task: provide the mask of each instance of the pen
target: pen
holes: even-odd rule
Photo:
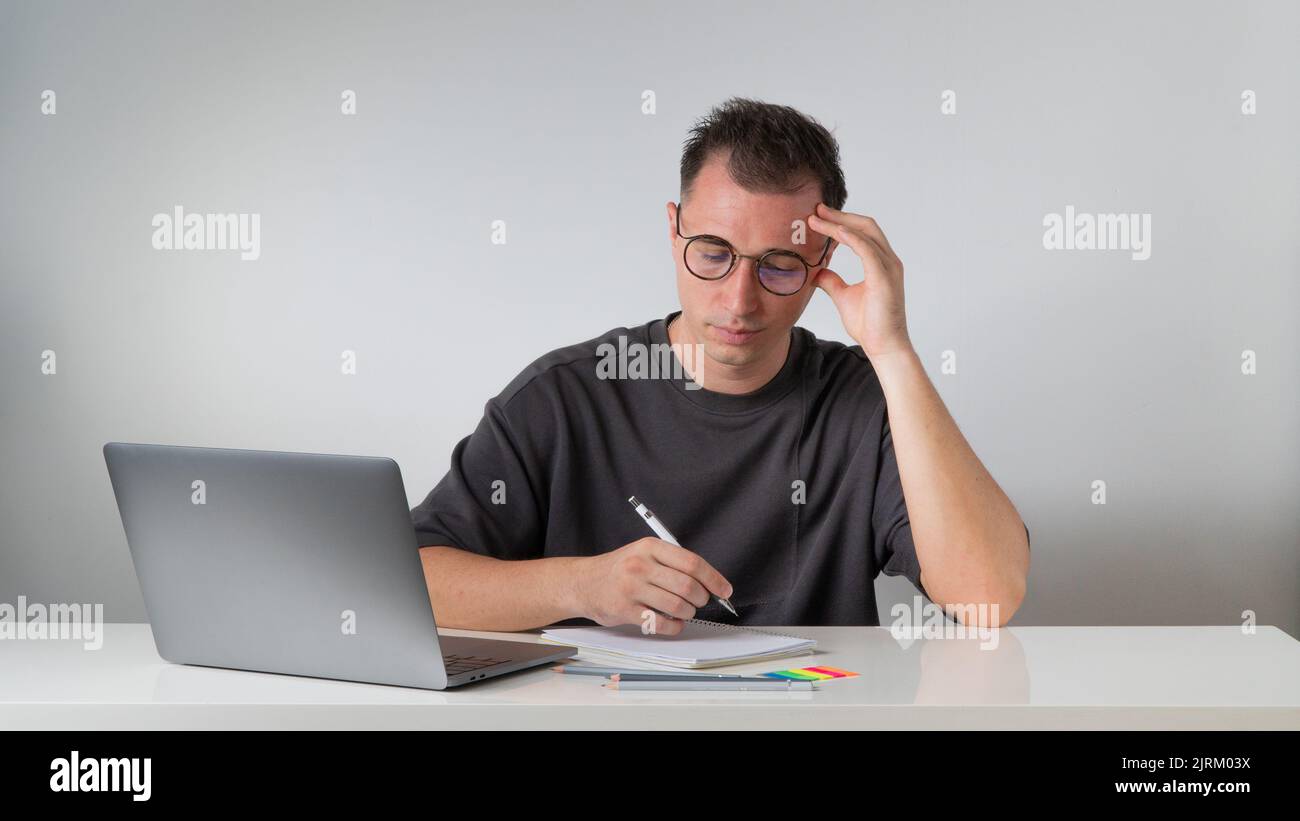
[[[637,513],[643,518],[660,539],[678,547],[682,546],[655,515],[651,510],[637,500],[636,496],[631,496],[628,500],[636,509]],[[728,599],[714,595],[714,599],[733,615],[739,617],[737,612]]]
[[[586,665],[561,665],[550,668],[554,671],[572,675],[628,676],[633,675],[660,678],[696,678],[712,680],[723,679],[739,679],[748,677],[737,674],[726,674],[668,670],[648,670],[606,667]]]
[[[692,690],[715,691],[811,691],[815,689],[812,682],[776,681],[754,682],[661,680],[663,681],[638,681],[605,683],[603,687],[615,690]]]

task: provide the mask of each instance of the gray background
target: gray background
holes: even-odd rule
[[[877,217],[906,265],[911,336],[961,429],[1032,528],[1034,566],[1019,624],[1235,624],[1249,608],[1260,620],[1300,634],[1300,416],[1297,343],[1300,102],[1297,3],[879,4],[337,4],[0,3],[0,601],[103,602],[109,621],[138,621],[145,615],[99,448],[109,440],[383,455],[399,460],[412,505],[444,474],[453,444],[474,429],[486,399],[547,350],[664,315],[677,306],[663,204],[676,196],[680,145],[694,119],[732,94],[792,105],[823,121],[841,141],[851,210]],[[241,263],[237,252],[152,250],[151,216],[180,204],[188,211],[261,213],[262,259]],[[1069,205],[1083,212],[1152,213],[1152,258],[1136,263],[1126,251],[1044,251],[1042,218]],[[848,340],[828,298],[818,294],[800,323],[821,336]],[[914,594],[907,581],[881,578],[881,610]],[[845,248],[835,266],[853,282],[862,271]],[[342,89],[358,92],[358,115],[340,115]],[[339,375],[342,350],[357,351],[358,375]],[[958,114],[940,115],[942,90],[958,92]],[[41,375],[41,351],[57,351],[58,375]],[[494,219],[507,220],[508,245],[490,244]],[[1258,115],[1240,113],[1243,88],[1258,94]],[[957,351],[958,374],[940,374],[940,353]],[[57,115],[40,114],[42,90],[57,91]],[[1092,480],[1108,482],[1108,504],[1091,504]],[[1258,352],[1258,374],[1240,374],[1245,348]],[[640,113],[642,90],[657,92],[657,114]]]

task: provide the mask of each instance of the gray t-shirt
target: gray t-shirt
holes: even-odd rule
[[[553,351],[535,361],[488,403],[478,428],[454,448],[448,473],[411,513],[420,546],[448,545],[499,559],[597,555],[653,534],[627,501],[633,494],[652,509],[683,546],[700,554],[732,583],[740,623],[758,625],[878,625],[873,579],[880,573],[905,576],[923,591],[881,386],[862,349],[818,338],[795,326],[786,363],[774,378],[755,392],[737,396],[688,387],[683,371],[656,374],[661,378],[611,379],[610,351],[636,352],[636,345],[667,344],[665,329],[676,313],[635,328],[616,328],[594,339]],[[697,618],[737,621],[713,601],[697,610]]]

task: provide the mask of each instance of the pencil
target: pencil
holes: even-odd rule
[[[671,680],[613,682],[602,684],[603,687],[615,690],[691,690],[714,691],[811,691],[815,689],[813,682],[777,681],[749,682],[717,681],[693,681]]]
[[[758,676],[721,676],[678,674],[663,674],[655,673],[645,674],[637,672],[610,674],[609,679],[615,682],[644,681],[707,681],[736,682],[773,682],[773,678]]]
[[[747,677],[736,674],[727,674],[670,670],[633,669],[606,667],[587,665],[571,664],[552,667],[551,671],[573,675],[600,675],[604,676],[625,675],[631,675],[661,678],[695,678],[712,680],[727,679],[741,679]]]

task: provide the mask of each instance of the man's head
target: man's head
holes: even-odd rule
[[[848,198],[836,141],[821,124],[790,107],[733,97],[696,123],[685,145],[681,162],[680,237],[677,204],[668,203],[668,219],[682,311],[679,321],[681,342],[703,344],[706,356],[725,367],[743,370],[763,367],[784,356],[788,334],[811,298],[817,273],[828,265],[835,241],[822,258],[827,239],[803,225],[819,201],[840,210]],[[683,255],[689,237],[704,234],[725,240],[740,254],[756,258],[773,249],[793,251],[808,263],[807,280],[791,295],[779,295],[764,288],[756,274],[757,259],[739,259],[722,279],[704,280],[692,273]],[[754,331],[736,336],[727,331]]]

